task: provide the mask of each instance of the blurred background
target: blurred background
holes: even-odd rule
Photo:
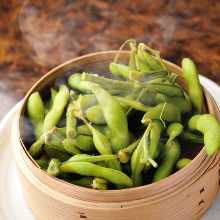
[[[133,38],[146,43],[160,50],[163,58],[179,64],[183,57],[191,57],[198,64],[201,74],[205,75],[220,84],[220,30],[219,26],[220,22],[220,1],[214,0],[125,0],[40,0],[29,0],[25,1],[19,0],[0,0],[0,115],[0,119],[9,111],[14,104],[21,100],[28,89],[42,76],[49,70],[55,66],[69,59],[91,52],[116,49],[128,38]]]

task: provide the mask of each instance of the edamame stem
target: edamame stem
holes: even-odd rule
[[[140,138],[139,138],[127,147],[120,150],[117,155],[118,155],[118,157],[121,163],[128,163],[131,157],[133,152],[136,148],[138,145],[140,141]]]

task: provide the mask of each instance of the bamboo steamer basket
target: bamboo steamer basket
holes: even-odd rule
[[[17,114],[13,127],[12,138],[14,148],[14,155],[22,184],[24,196],[36,219],[41,220],[79,220],[83,219],[94,220],[162,220],[188,220],[199,219],[211,205],[219,189],[219,163],[220,153],[208,158],[203,148],[197,155],[189,165],[176,173],[158,182],[144,186],[127,189],[103,191],[99,191],[70,184],[49,175],[38,167],[26,149],[21,138],[21,128],[26,102],[31,93],[35,91],[40,91],[53,83],[58,77],[82,70],[86,71],[93,70],[97,73],[105,73],[108,68],[108,64],[116,56],[116,51],[109,51],[105,52],[93,53],[69,61],[55,68],[49,72],[32,87],[25,98],[21,109]],[[204,90],[206,101],[208,111],[219,119],[220,114],[215,102],[208,92]],[[178,66],[166,61],[166,64],[171,71],[180,75],[180,83],[184,84],[181,78],[182,71]],[[124,62],[128,60],[129,53],[123,50],[120,54],[120,61]]]

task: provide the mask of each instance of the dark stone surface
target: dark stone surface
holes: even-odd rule
[[[27,1],[7,0],[0,0],[0,98],[1,102],[0,113],[0,118],[21,98],[34,82],[47,72],[48,70],[64,61],[86,53],[111,49],[117,49],[123,41],[129,38],[135,38],[157,48],[161,51],[163,57],[175,63],[180,64],[181,59],[186,56],[193,58],[197,63],[201,73],[207,76],[218,83],[220,83],[220,42],[220,30],[219,26],[220,22],[220,1],[212,0],[141,0],[125,1],[115,0],[58,0],[54,1],[50,0]]]

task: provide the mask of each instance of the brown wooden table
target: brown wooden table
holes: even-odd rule
[[[89,52],[113,49],[117,49],[123,41],[129,38],[135,38],[161,50],[162,56],[166,59],[179,64],[182,58],[187,56],[192,58],[197,62],[201,73],[207,76],[219,84],[220,81],[220,1],[214,0],[135,0],[131,1],[127,0],[122,1],[118,0],[55,0],[21,1],[13,0],[0,0],[0,7],[0,119],[4,116],[17,101],[21,99],[30,86],[50,69],[64,61]]]

